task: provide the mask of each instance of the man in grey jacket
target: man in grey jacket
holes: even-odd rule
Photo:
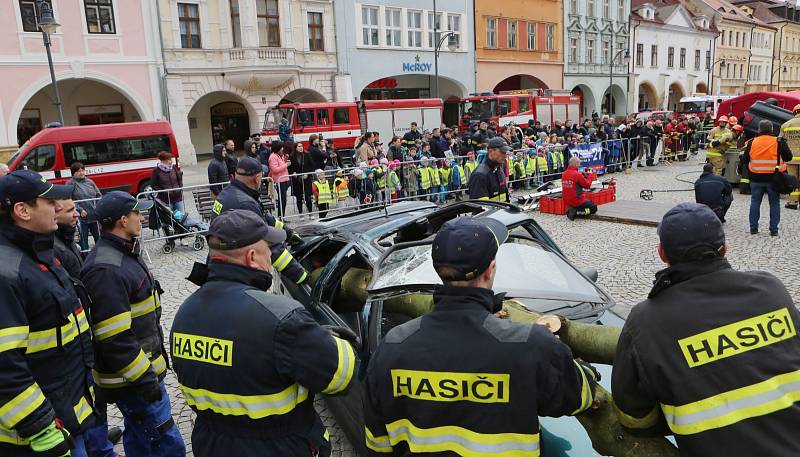
[[[85,168],[83,164],[79,162],[75,162],[70,167],[72,177],[66,184],[73,186],[72,198],[76,203],[77,209],[80,215],[79,226],[80,239],[79,243],[82,251],[88,251],[88,237],[90,232],[95,243],[99,238],[99,230],[95,213],[96,199],[101,198],[101,193],[97,185],[90,178],[86,177]]]

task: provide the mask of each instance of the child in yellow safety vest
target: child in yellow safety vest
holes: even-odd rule
[[[344,178],[343,172],[340,168],[336,173],[336,177],[334,180],[334,190],[338,206],[339,205],[345,205],[347,201],[350,197],[349,190],[349,183],[348,179]]]
[[[451,164],[451,172],[449,189],[452,193],[457,201],[460,201],[463,193],[461,189],[466,187],[467,180],[466,182],[465,168],[461,165],[460,165],[456,159],[452,159]]]
[[[439,173],[437,161],[434,159],[429,159],[429,173],[431,182],[430,197],[430,201],[435,203],[439,201],[439,196],[441,181],[440,173]]]
[[[432,170],[429,164],[430,160],[426,157],[423,156],[420,161],[420,166],[419,170],[420,176],[420,195],[426,200],[431,200],[430,196],[433,185],[432,178]]]
[[[319,210],[320,217],[324,218],[327,214],[330,205],[335,200],[329,183],[326,178],[324,171],[318,168],[315,173],[317,179],[312,184],[312,191]]]
[[[441,160],[441,168],[439,168],[440,183],[439,190],[439,199],[443,202],[449,198],[449,189],[452,171],[449,164],[446,160]]]
[[[464,166],[465,173],[464,182],[463,186],[466,187],[470,177],[477,167],[478,163],[476,159],[474,151],[471,150],[467,152],[467,161]]]
[[[387,200],[386,195],[387,184],[386,181],[388,173],[388,160],[385,158],[380,159],[380,164],[376,164],[374,168],[375,184],[376,191],[379,201]]]
[[[400,160],[394,160],[388,163],[389,171],[387,178],[387,191],[389,194],[391,200],[389,201],[393,202],[397,201],[400,192],[402,188],[402,186],[398,177],[397,172],[400,166]]]
[[[514,160],[514,174],[517,181],[516,186],[518,189],[527,188],[527,177],[526,170],[524,164],[524,154],[522,151],[518,151],[515,155]]]

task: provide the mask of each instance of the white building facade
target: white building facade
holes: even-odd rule
[[[595,113],[610,113],[616,115],[625,115],[628,111],[626,94],[628,90],[628,72],[627,61],[631,52],[628,46],[630,29],[629,24],[630,0],[564,0],[564,41],[565,53],[564,76],[564,88],[582,97],[582,117],[586,118]]]
[[[448,33],[454,34],[455,44],[450,50],[449,39],[444,39],[438,58],[438,95],[445,103],[444,121],[449,124],[458,122],[458,98],[475,91],[475,65],[473,7],[472,0],[439,0],[434,11],[432,2],[424,0],[372,0],[368,1],[340,0],[334,2],[339,71],[337,90],[346,95],[342,100],[430,98],[436,96],[435,68],[436,29],[441,37]]]
[[[717,34],[708,16],[691,14],[681,2],[666,3],[634,2],[631,23],[631,40],[632,58],[630,62],[631,79],[628,103],[637,110],[674,110],[681,97],[697,93],[708,93],[711,75],[710,70],[714,53],[713,44]]]
[[[280,102],[324,102],[338,99],[334,87],[337,68],[333,5],[332,0],[159,0],[160,26],[166,70],[166,89],[169,107],[169,115],[184,161],[191,164],[198,155],[210,155],[214,144],[233,139],[239,149],[251,133],[261,131],[266,111]]]

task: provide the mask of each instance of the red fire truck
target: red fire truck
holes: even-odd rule
[[[380,132],[382,140],[388,142],[393,135],[402,136],[410,127],[410,122],[417,122],[419,131],[440,127],[443,105],[441,99],[401,99],[399,100],[369,100],[360,102],[306,103],[282,104],[269,109],[266,114],[261,139],[267,142],[279,140],[279,128],[283,123],[294,141],[303,142],[307,148],[310,135],[315,134],[320,135],[332,142],[336,148],[352,149],[359,136],[368,131]]]
[[[580,122],[580,112],[581,98],[567,91],[535,89],[530,90],[502,91],[498,94],[490,93],[474,94],[462,99],[460,110],[461,114],[459,130],[467,131],[471,121],[493,121],[502,126],[512,122],[518,125],[525,125],[532,119],[552,126],[555,120],[559,120],[566,124],[576,123]]]

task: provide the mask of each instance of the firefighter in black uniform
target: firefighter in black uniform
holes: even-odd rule
[[[94,423],[89,375],[94,360],[87,312],[68,275],[53,253],[56,199],[69,198],[72,187],[52,185],[35,172],[19,169],[0,179],[0,320],[0,454],[4,457],[62,456],[69,455],[86,457],[82,434]]]
[[[489,140],[487,155],[471,175],[468,184],[468,190],[470,199],[479,199],[505,202],[509,201],[506,176],[504,170],[507,152],[511,149],[502,138],[496,137]]]
[[[275,219],[272,215],[263,211],[259,199],[259,190],[261,186],[262,174],[262,168],[256,160],[245,157],[239,160],[235,178],[218,196],[212,208],[212,219],[216,217],[225,211],[240,209],[252,211],[264,219],[269,226],[286,231],[287,239],[298,241],[299,237],[279,220]],[[303,284],[308,278],[308,273],[293,257],[287,248],[285,243],[279,243],[271,246],[271,256],[273,265],[278,272],[297,284]]]
[[[96,349],[96,366],[92,373],[96,387],[106,400],[117,405],[125,419],[124,444],[126,457],[181,457],[185,456],[185,447],[181,436],[172,418],[169,398],[163,383],[167,368],[161,324],[160,287],[143,261],[139,239],[144,215],[139,213],[152,207],[152,200],[137,200],[126,192],[113,191],[104,195],[96,205],[96,214],[102,229],[101,236],[88,255],[82,271],[81,278],[89,292],[91,299],[92,330]]]
[[[492,287],[496,270],[495,258],[498,248],[509,236],[506,227],[498,221],[461,217],[445,223],[435,237],[432,247],[433,266],[445,285],[434,290],[434,309],[429,313],[391,329],[380,344],[370,362],[366,380],[364,405],[366,446],[374,456],[444,455],[540,455],[539,416],[560,416],[580,413],[593,405],[595,372],[592,368],[574,361],[570,350],[542,326],[517,323],[495,317],[493,313],[500,309],[503,295],[493,295]]]
[[[670,266],[658,273],[648,299],[634,306],[623,328],[614,360],[612,384],[614,398],[621,424],[635,433],[646,435],[674,434],[681,456],[800,456],[800,436],[797,432],[800,416],[799,392],[800,376],[800,340],[797,335],[800,318],[791,297],[778,279],[766,272],[741,272],[733,270],[724,257],[727,247],[721,222],[708,206],[685,202],[667,212],[658,228],[660,258]]]
[[[197,414],[192,440],[193,454],[198,457],[215,457],[227,455],[239,457],[262,457],[327,456],[331,452],[327,431],[313,408],[314,394],[319,392],[330,395],[344,392],[352,380],[356,361],[354,352],[349,343],[317,324],[306,309],[296,301],[266,292],[272,284],[270,246],[283,243],[286,232],[268,226],[260,217],[246,210],[232,210],[223,213],[212,221],[208,234],[210,257],[206,282],[181,305],[174,319],[171,335],[172,360],[185,400]],[[342,334],[346,329],[333,329]]]

